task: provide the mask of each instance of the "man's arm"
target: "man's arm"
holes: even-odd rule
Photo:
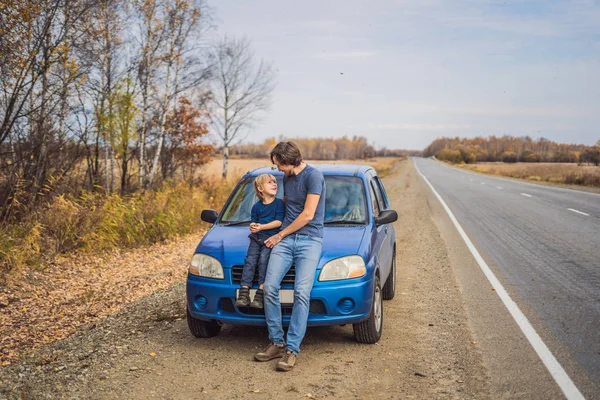
[[[308,224],[313,218],[321,196],[317,194],[308,194],[305,203],[304,209],[293,222],[279,233],[269,238],[265,241],[265,245],[272,248],[274,246],[285,237],[297,231]]]

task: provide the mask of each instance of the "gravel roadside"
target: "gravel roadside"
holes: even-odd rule
[[[195,339],[188,332],[185,317],[185,284],[181,282],[130,304],[119,312],[78,329],[73,336],[29,353],[20,360],[0,370],[0,398],[121,398],[136,399],[159,398],[169,399],[324,398],[444,399],[489,398],[489,382],[479,348],[472,335],[444,242],[431,219],[424,186],[410,161],[402,161],[384,181],[393,208],[398,211],[399,219],[396,224],[398,267],[396,298],[384,304],[384,329],[382,338],[377,345],[359,345],[354,340],[351,326],[312,328],[308,330],[296,368],[287,374],[274,372],[274,363],[257,363],[252,361],[253,353],[267,345],[266,328],[226,326],[219,336],[209,339]],[[178,257],[170,262],[181,262]]]

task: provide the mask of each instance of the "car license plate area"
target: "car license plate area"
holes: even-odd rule
[[[294,290],[292,289],[280,289],[279,293],[280,297],[280,301],[281,305],[291,305],[293,304],[294,296]],[[250,298],[252,302],[256,293],[257,289],[250,289]],[[239,289],[237,289],[236,292],[236,300],[238,299],[239,295]]]

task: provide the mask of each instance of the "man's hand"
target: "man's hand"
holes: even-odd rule
[[[261,231],[262,229],[261,224],[257,223],[251,223],[249,227],[250,227],[251,234],[252,233],[257,233]]]
[[[270,237],[264,242],[265,244],[268,248],[272,248],[280,242],[283,238],[284,237],[280,234],[282,233],[277,233],[277,234]]]

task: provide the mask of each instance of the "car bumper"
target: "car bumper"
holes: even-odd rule
[[[368,318],[372,306],[373,279],[358,278],[344,281],[326,282],[316,282],[311,292],[311,307],[308,319],[308,326],[320,326],[358,323]],[[188,275],[186,291],[188,309],[193,317],[204,320],[215,320],[225,323],[239,325],[266,325],[264,314],[262,310],[255,310],[248,307],[239,308],[235,307],[236,293],[239,285],[225,283],[225,282]],[[292,305],[282,305],[282,322],[285,327],[289,324]]]

